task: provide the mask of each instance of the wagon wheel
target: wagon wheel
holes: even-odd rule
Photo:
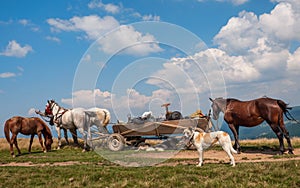
[[[114,133],[109,136],[107,141],[108,147],[111,151],[118,151],[123,150],[123,149],[125,145],[125,140],[123,136],[117,133]]]

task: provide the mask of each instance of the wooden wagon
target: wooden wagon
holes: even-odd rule
[[[184,129],[190,127],[197,127],[207,131],[211,128],[211,123],[209,117],[202,117],[204,118],[186,119],[175,120],[165,121],[151,121],[145,122],[141,124],[131,123],[120,123],[112,125],[113,132],[114,133],[110,134],[107,140],[107,145],[110,150],[115,151],[119,151],[123,149],[126,145],[130,146],[137,147],[147,139],[151,138],[155,138],[160,139],[167,138],[172,135],[182,134]]]

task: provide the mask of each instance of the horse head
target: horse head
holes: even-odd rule
[[[53,105],[54,107],[55,101],[53,100],[47,100],[47,104],[45,110],[45,115],[49,117],[51,116],[52,118],[53,114],[52,112],[53,108]]]
[[[44,142],[46,149],[46,151],[51,151],[51,146],[53,142],[52,136],[51,135],[47,135],[46,137],[45,135],[45,142]]]
[[[213,111],[213,119],[216,120],[219,118],[219,114],[222,110],[223,113],[226,107],[226,99],[221,98],[217,98],[213,100],[214,99],[209,98],[212,103],[211,107]]]
[[[42,132],[42,133],[44,137],[44,144],[46,148],[46,151],[51,151],[51,146],[53,142],[51,130],[49,128],[44,122],[43,124],[44,128]]]

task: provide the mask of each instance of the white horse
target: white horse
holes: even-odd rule
[[[88,135],[91,140],[91,126],[96,125],[100,133],[108,133],[106,127],[110,120],[110,113],[108,110],[99,108],[92,108],[87,110],[83,108],[66,109],[62,107],[61,107],[53,100],[48,101],[48,103],[45,110],[45,115],[48,116],[53,116],[53,121],[57,126],[58,127],[64,127],[62,128],[73,130],[77,128],[79,130],[83,137],[84,141],[84,150],[82,151],[86,151],[88,145],[87,141],[88,141],[87,137]],[[60,129],[59,132],[60,134]]]
[[[49,115],[49,113],[51,114],[52,112],[47,113],[48,115],[46,115],[45,111],[44,113],[39,110],[37,111],[36,109],[35,113],[43,117],[47,117],[50,118],[50,121],[48,121],[51,126],[55,125],[55,128],[57,132],[58,140],[58,145],[57,149],[60,149],[62,144],[61,143],[61,129],[62,129],[64,133],[64,137],[67,145],[69,145],[68,137],[67,133],[67,129],[66,129],[55,123],[53,121],[54,118],[53,115]],[[73,138],[74,144],[79,145],[77,137],[77,133],[76,129],[78,128],[74,127],[73,129],[69,129],[69,130],[71,133]],[[46,107],[46,109],[48,105],[47,103]],[[46,119],[45,121],[47,121]]]

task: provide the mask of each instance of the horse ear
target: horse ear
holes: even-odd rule
[[[213,99],[209,97],[209,99],[212,103],[213,101]]]

